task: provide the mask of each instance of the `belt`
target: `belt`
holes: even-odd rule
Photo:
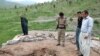
[[[65,27],[57,27],[60,29],[65,29]]]

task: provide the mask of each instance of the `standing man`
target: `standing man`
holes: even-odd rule
[[[21,17],[21,22],[22,30],[24,35],[28,35],[28,21],[25,16],[21,16],[20,19]]]
[[[66,17],[65,19],[64,14],[65,13],[61,12],[60,11],[59,16],[57,20],[57,22],[58,26],[57,24],[58,34],[58,42],[57,46],[60,46],[61,44],[62,41],[62,45],[64,48],[65,44],[65,32],[67,23],[66,22]]]
[[[93,25],[93,18],[89,16],[89,14],[87,10],[84,10],[82,13],[83,20],[82,23],[81,32],[79,38],[79,43],[80,47],[79,45],[80,49],[80,53],[82,53],[78,56],[90,56],[90,46],[91,40],[91,36]]]
[[[78,18],[77,23],[76,36],[76,43],[77,49],[79,52],[79,36],[81,31],[81,27],[83,18],[80,10],[78,13],[77,11],[77,16]]]

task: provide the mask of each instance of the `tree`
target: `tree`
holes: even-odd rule
[[[28,10],[27,6],[25,9],[26,13]]]
[[[17,9],[17,5],[15,5],[14,8]]]

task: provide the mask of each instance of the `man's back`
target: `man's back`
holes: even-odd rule
[[[28,24],[28,21],[25,17],[21,17],[21,23],[24,24]]]

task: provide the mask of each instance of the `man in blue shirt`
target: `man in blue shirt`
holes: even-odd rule
[[[89,16],[89,14],[87,10],[84,10],[82,13],[83,20],[82,21],[81,32],[79,38],[79,43],[80,51],[81,55],[78,56],[90,56],[90,48],[91,36],[93,25],[93,18]]]

